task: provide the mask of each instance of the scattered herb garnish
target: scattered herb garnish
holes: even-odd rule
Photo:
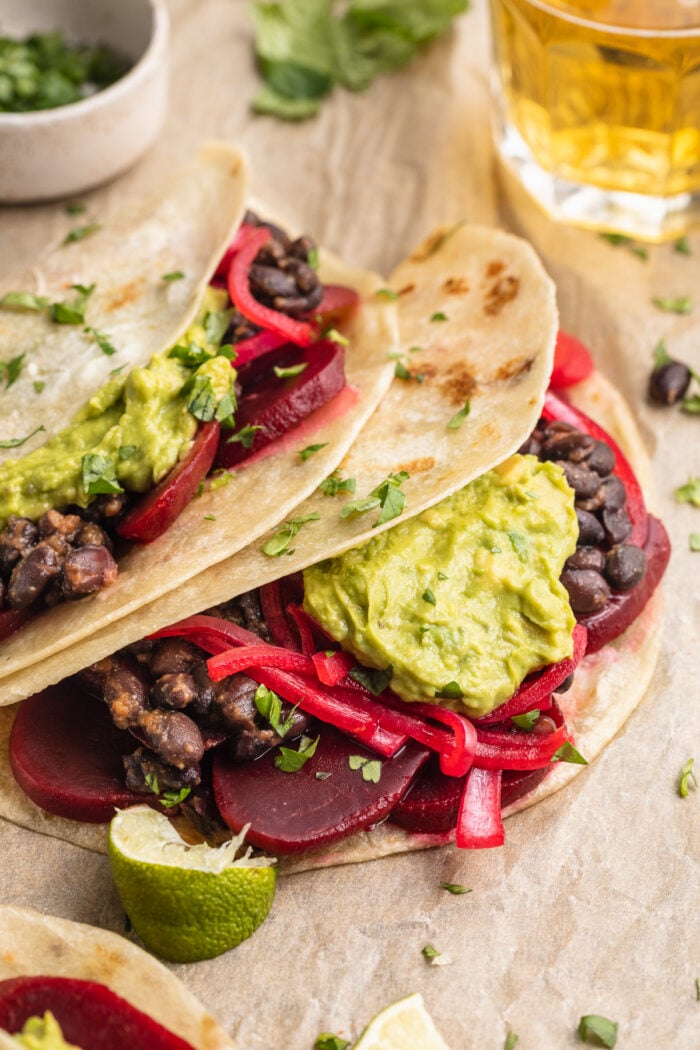
[[[330,1033],[321,1033],[316,1039],[314,1045],[314,1050],[346,1050],[350,1046],[350,1042],[337,1035]]]
[[[425,379],[425,374],[420,372],[411,372],[401,361],[397,361],[395,368],[395,376],[403,380],[414,381],[422,384]]]
[[[315,774],[315,779],[322,781],[327,779],[333,774],[328,771],[317,771]]]
[[[210,491],[214,491],[227,485],[232,480],[232,474],[225,468],[218,468],[209,477],[208,487]]]
[[[348,338],[346,337],[335,328],[331,327],[324,332],[322,336],[323,339],[333,342],[341,346],[346,347],[350,345]]]
[[[539,709],[534,709],[534,710],[515,716],[511,716],[511,720],[517,727],[531,732],[540,715]]]
[[[85,454],[82,459],[81,466],[82,485],[86,495],[93,495],[119,493],[124,491],[116,476],[116,470],[114,462],[111,458],[98,454]]]
[[[682,768],[679,778],[678,785],[678,793],[680,797],[685,798],[688,796],[691,783],[694,788],[697,788],[698,782],[695,774],[693,771],[694,759],[690,758]]]
[[[111,342],[109,336],[103,332],[93,327],[86,327],[83,331],[87,334],[91,334],[104,354],[107,356],[111,356],[117,353],[117,350]]]
[[[185,278],[185,273],[179,270],[163,274],[161,279],[165,282],[169,283],[181,280]]]
[[[71,287],[80,294],[72,301],[55,302],[51,305],[50,314],[53,321],[59,324],[83,324],[85,320],[85,313],[88,301],[96,286],[95,284],[88,286],[74,283]]]
[[[405,507],[406,497],[399,487],[411,476],[405,471],[390,475],[373,490],[368,497],[346,503],[341,510],[340,517],[344,518],[356,513],[364,513],[378,506],[382,508],[379,517],[373,524],[373,528],[385,523],[401,515]]]
[[[313,270],[318,270],[320,262],[319,251],[318,247],[314,246],[307,251],[307,263]]]
[[[434,594],[431,589],[426,589],[422,596],[423,601],[434,606],[436,605],[436,599]]]
[[[294,553],[293,549],[289,549],[289,544],[306,523],[320,519],[320,514],[316,511],[311,514],[288,521],[275,527],[275,535],[264,544],[261,549],[263,553],[271,557]]]
[[[689,534],[689,547],[690,551],[695,552],[700,552],[700,533],[693,532]]]
[[[610,1050],[616,1045],[618,1032],[618,1024],[598,1015],[585,1015],[580,1018],[578,1033],[583,1041],[591,1045],[604,1047]]]
[[[275,756],[274,764],[280,771],[293,773],[301,769],[306,762],[313,756],[316,751],[320,738],[320,734],[314,739],[305,736],[301,738],[298,751],[280,746],[279,750],[279,754]]]
[[[356,490],[356,480],[353,478],[342,479],[337,471],[319,483],[319,490],[325,495],[333,497],[339,493],[354,493]]]
[[[0,381],[4,381],[6,389],[12,386],[19,377],[24,364],[25,352],[7,362],[0,362]]]
[[[657,308],[663,311],[683,315],[691,313],[693,306],[693,301],[691,296],[685,296],[681,297],[653,297],[652,302]]]
[[[118,450],[118,456],[119,460],[128,460],[134,457],[137,450],[137,445],[121,445]]]
[[[692,254],[692,250],[687,236],[683,236],[674,241],[673,249],[676,253],[688,256]]]
[[[391,664],[384,670],[362,667],[358,665],[349,671],[349,676],[369,690],[375,696],[380,695],[389,685],[393,672],[393,667]]]
[[[447,429],[453,430],[461,427],[469,415],[470,411],[470,402],[468,399],[462,408],[452,416],[447,425]]]
[[[604,232],[600,234],[601,239],[605,240],[614,247],[623,246],[628,248],[630,252],[646,262],[649,256],[648,249],[635,243],[629,236],[617,233],[609,232]]]
[[[101,229],[101,224],[94,222],[86,225],[76,227],[69,231],[62,242],[65,245],[80,241]]]
[[[280,737],[284,737],[292,726],[298,705],[293,707],[286,719],[282,720],[282,702],[279,696],[273,691],[261,684],[257,688],[254,698],[255,705],[259,713],[265,718]]]
[[[681,403],[681,411],[691,414],[700,414],[700,394],[695,394],[690,397],[683,399]]]
[[[308,366],[308,362],[303,362],[296,365],[286,367],[280,366],[273,366],[274,374],[279,378],[283,378],[294,377],[304,372]]]
[[[188,410],[195,418],[205,422],[213,420],[216,412],[217,400],[213,385],[209,376],[202,374],[196,374],[193,378],[190,397],[188,404]]]
[[[303,463],[314,454],[328,445],[328,441],[323,443],[313,444],[308,446],[303,449],[298,451],[298,455]]]
[[[164,791],[160,797],[160,804],[166,808],[171,808],[181,803],[191,794],[191,787],[184,787],[177,791]]]
[[[695,979],[696,1001],[700,1002],[700,977]]]
[[[655,370],[672,361],[672,359],[667,350],[664,339],[661,339],[654,348],[653,353],[653,366]]]
[[[362,779],[367,782],[378,783],[381,776],[381,761],[377,760],[373,760],[365,756],[357,755],[351,755],[348,759],[349,768],[354,771],[361,770]]]
[[[36,428],[32,432],[21,438],[7,439],[0,442],[0,448],[9,449],[20,447],[33,437],[37,433],[45,431],[45,427],[41,425]]]
[[[208,521],[216,521],[217,519],[215,515],[211,513],[210,513],[203,515],[203,520]]]
[[[397,301],[400,297],[398,292],[390,288],[383,288],[377,290],[374,294],[378,297],[386,299],[390,301]]]
[[[439,958],[442,953],[438,951],[435,947],[430,944],[426,944],[421,950],[421,954],[429,961],[434,959]]]
[[[208,342],[217,346],[221,343],[230,325],[231,319],[233,315],[233,308],[220,311],[209,311],[206,315],[204,323],[204,330],[206,338]]]
[[[680,503],[690,503],[696,506],[700,506],[700,477],[690,477],[687,483],[675,489],[674,494],[676,501]]]
[[[508,531],[507,535],[513,549],[522,563],[527,562],[528,556],[528,547],[526,537],[521,533],[517,531]]]
[[[79,214],[83,214],[86,210],[86,205],[79,202],[68,202],[65,207],[65,211],[67,215],[74,216]]]
[[[456,699],[460,698],[464,695],[460,685],[454,680],[445,684],[436,695],[441,698],[452,699]]]
[[[448,321],[447,315],[443,312],[436,312],[431,315],[430,320],[432,322],[444,322]]]
[[[465,885],[446,882],[440,882],[440,887],[453,895],[461,895],[471,893],[472,889],[465,886]]]
[[[33,387],[36,393],[38,394],[42,393],[46,386],[46,382],[42,380],[35,380],[33,383]]]
[[[514,1050],[519,1040],[518,1036],[515,1032],[511,1031],[507,1034],[504,1046],[504,1050]]]
[[[587,765],[588,763],[584,756],[567,740],[552,755],[551,762],[558,762],[560,761],[574,764]]]
[[[252,447],[257,432],[263,428],[259,425],[245,425],[241,430],[227,438],[227,443],[240,443],[244,448],[249,449]]]
[[[19,292],[7,292],[0,300],[0,306],[5,308],[36,311],[41,311],[50,305],[50,301],[43,297],[32,293],[17,291]]]

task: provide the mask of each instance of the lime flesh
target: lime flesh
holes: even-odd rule
[[[451,1050],[443,1039],[426,1009],[421,994],[415,993],[390,1005],[380,1012],[369,1024],[352,1050]]]

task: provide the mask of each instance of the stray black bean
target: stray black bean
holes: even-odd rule
[[[691,371],[685,363],[675,360],[671,360],[653,369],[650,376],[648,388],[648,394],[650,399],[657,404],[666,406],[676,404],[686,393],[691,381]]]

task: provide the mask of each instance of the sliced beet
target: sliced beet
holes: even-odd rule
[[[33,615],[32,608],[20,610],[18,609],[7,609],[0,612],[0,642],[18,631]]]
[[[10,738],[10,762],[16,781],[29,798],[44,810],[59,816],[90,823],[108,822],[114,814],[115,809],[144,801],[144,797],[125,788],[122,755],[132,751],[137,744],[131,734],[116,728],[105,705],[81,692],[77,685],[68,680],[30,697],[20,705]]]
[[[503,809],[529,794],[548,774],[551,770],[551,766],[532,771],[510,770],[503,770],[501,793],[501,805]]]
[[[352,770],[349,765],[350,756],[361,756],[369,761],[379,761],[377,755],[328,726],[323,726],[316,752],[296,773],[281,772],[274,764],[277,748],[253,762],[235,765],[222,753],[215,754],[212,778],[214,796],[220,815],[227,826],[237,832],[250,822],[247,841],[276,854],[288,854],[327,844],[372,826],[387,816],[428,757],[428,750],[409,743],[392,759],[381,760],[380,780],[376,784],[363,778],[361,769]],[[331,774],[318,779],[316,773]]]
[[[236,425],[234,435],[248,427],[259,427],[252,437],[252,442],[247,449],[241,441],[231,441],[231,431],[222,431],[216,462],[217,467],[230,468],[257,452],[298,425],[314,411],[324,405],[343,389],[345,382],[343,347],[335,343],[323,341],[305,349],[296,349],[275,360],[276,365],[286,368],[305,365],[304,370],[297,375],[277,377],[269,363],[264,385],[256,386],[241,397],[235,417]],[[245,391],[249,389],[247,378],[241,376]],[[264,358],[251,364],[251,370],[263,362]],[[258,370],[254,374],[257,381]]]
[[[431,757],[422,769],[404,797],[398,801],[390,816],[391,822],[412,831],[429,833],[449,831],[456,826],[458,811],[464,784],[464,777],[448,776],[441,771],[437,757]]]
[[[49,1010],[56,1019],[67,1042],[78,1046],[83,1050],[193,1050],[190,1044],[171,1032],[103,985],[92,981],[50,976],[26,976],[0,981],[0,1028],[14,1034],[19,1033],[29,1017],[42,1016]]]

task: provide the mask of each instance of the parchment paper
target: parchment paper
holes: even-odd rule
[[[700,471],[700,420],[645,405],[644,392],[653,347],[663,335],[669,350],[700,369],[700,302],[687,318],[658,312],[650,296],[696,294],[700,279],[700,236],[690,238],[693,256],[680,256],[669,247],[651,249],[647,263],[591,234],[556,228],[523,198],[501,193],[490,141],[486,4],[477,0],[452,33],[425,52],[409,69],[380,81],[363,97],[338,92],[316,120],[296,127],[250,116],[246,104],[255,87],[245,3],[232,0],[172,0],[173,36],[170,118],[155,151],[131,174],[86,198],[91,217],[139,186],[145,187],[211,134],[239,139],[251,153],[256,193],[352,261],[387,273],[430,226],[462,218],[509,227],[531,238],[558,282],[563,325],[590,344],[601,367],[620,385],[638,415],[653,454],[658,506],[675,545],[666,583],[667,610],[663,655],[647,699],[598,761],[563,792],[508,821],[505,848],[462,855],[449,848],[282,879],[269,920],[249,941],[219,960],[174,969],[245,1048],[309,1050],[322,1029],[356,1037],[371,1015],[391,1001],[419,989],[453,1050],[500,1050],[509,1029],[519,1034],[518,1050],[558,1050],[581,1045],[575,1032],[581,1013],[600,1013],[620,1023],[619,1050],[700,1047],[700,1010],[694,982],[699,973],[698,791],[681,800],[676,791],[679,770],[692,754],[700,760],[697,669],[700,635],[700,555],[688,552],[688,534],[700,530],[700,509],[674,504],[672,490]],[[0,899],[123,931],[123,919],[104,857],[0,823]],[[73,223],[60,205],[0,210],[0,269],[19,270],[50,240],[60,238]],[[452,966],[431,967],[420,954],[427,942],[452,958]],[[472,893],[454,897],[439,888],[440,880],[467,884]]]

